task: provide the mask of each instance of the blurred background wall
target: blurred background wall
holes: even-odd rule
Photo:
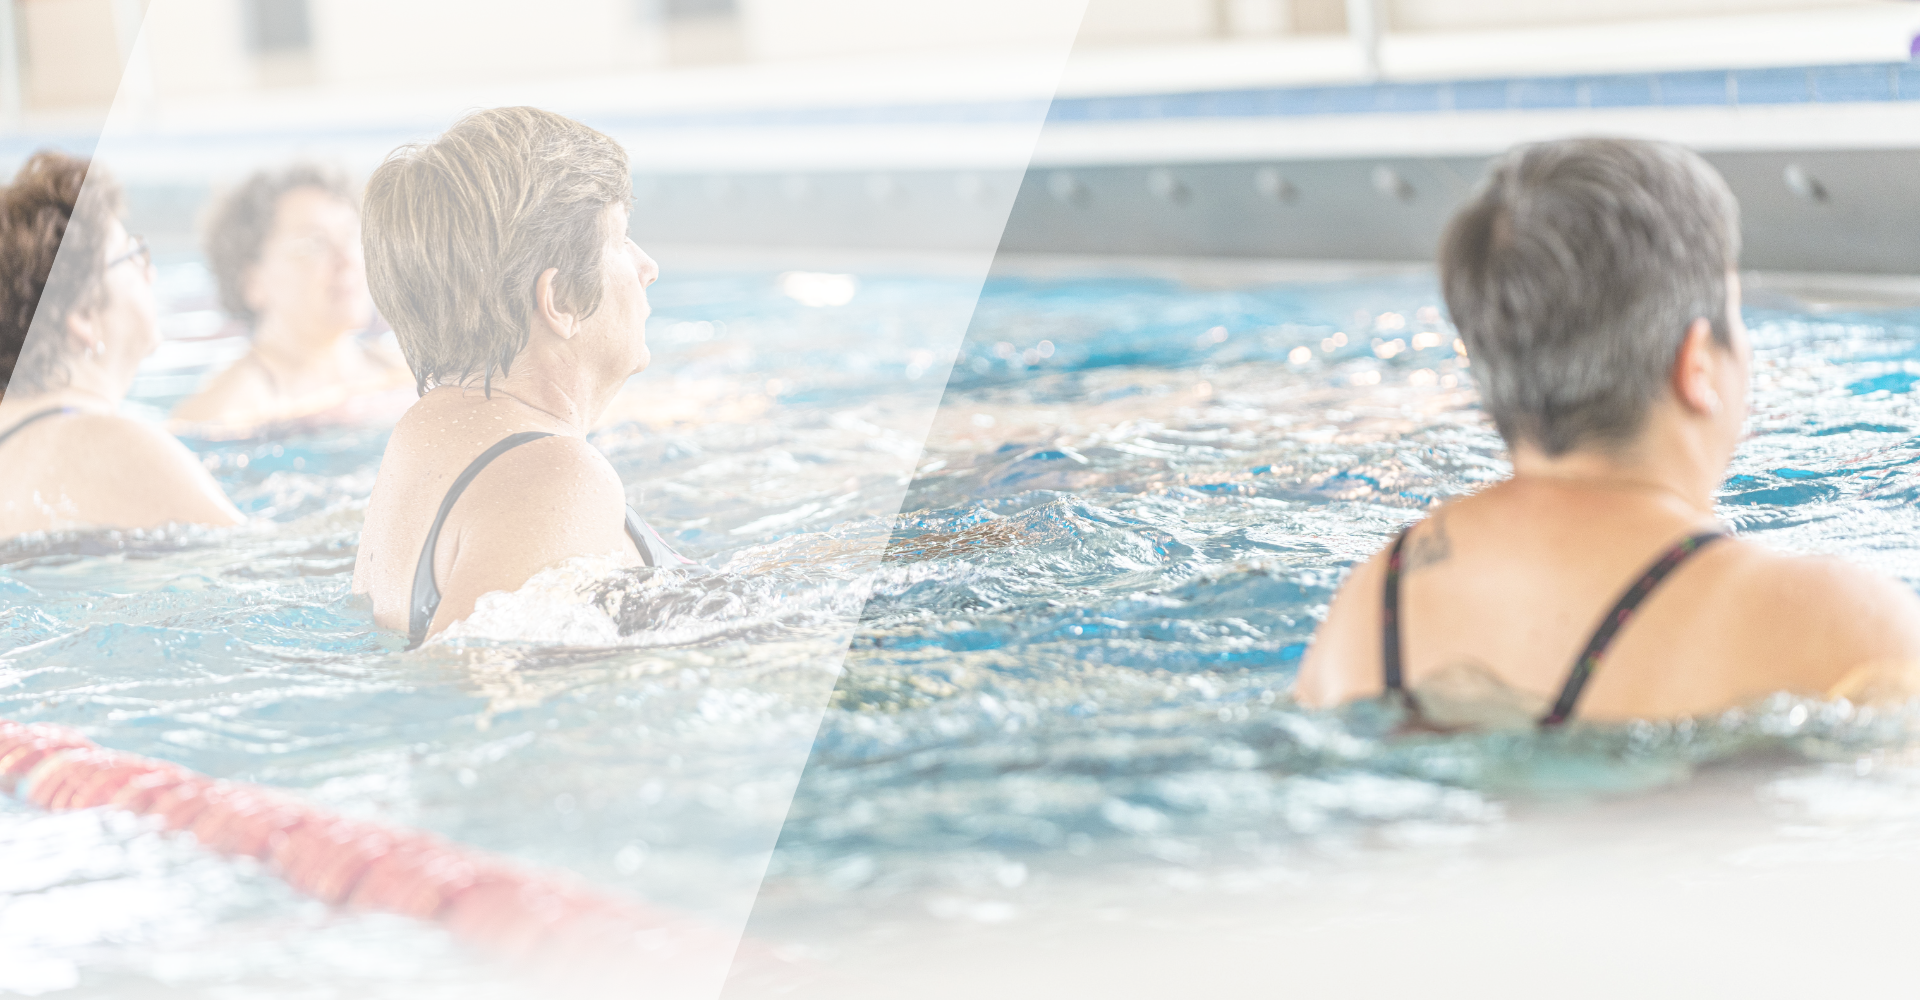
[[[507,0],[168,0],[168,17],[155,20],[141,77],[128,80],[161,100],[327,87],[435,87],[521,78],[585,77],[653,69],[974,47],[1013,47],[1045,40],[1045,29],[1029,33],[1019,0],[971,0],[968,31],[955,32],[952,17],[901,17],[917,5],[896,0],[544,0],[536,5]],[[1089,0],[1078,40],[1084,49],[1343,36],[1349,32],[1351,8],[1366,6],[1383,34],[1606,23],[1784,11],[1817,11],[1885,5],[1855,0],[1377,0],[1370,5],[1337,0]],[[144,0],[6,0],[0,18],[11,22],[11,39],[0,30],[0,88],[10,93],[12,115],[102,114],[112,102],[147,4]]]
[[[317,155],[364,174],[392,147],[431,135],[467,107],[534,102],[595,123],[634,153],[639,221],[649,242],[688,245],[941,250],[998,245],[1004,252],[1398,260],[1426,260],[1444,220],[1492,155],[1518,142],[1576,134],[1629,134],[1690,144],[1721,168],[1743,201],[1753,266],[1796,271],[1920,273],[1920,3],[1915,0],[1086,0],[551,0],[7,0],[0,4],[0,170],[42,145],[89,149],[112,112],[110,160],[150,235],[185,246],[208,191],[265,162]]]

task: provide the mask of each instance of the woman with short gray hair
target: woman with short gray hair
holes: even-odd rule
[[[584,437],[628,378],[648,366],[646,288],[659,276],[656,264],[627,236],[631,181],[626,153],[611,138],[570,119],[531,107],[475,111],[430,143],[400,148],[373,174],[366,193],[364,242],[371,294],[395,331],[421,395],[392,433],[368,507],[354,574],[354,592],[370,594],[377,624],[407,631],[415,645],[471,613],[483,593],[516,590],[540,570],[574,557],[598,555],[622,564],[684,562],[631,512],[615,470]]]
[[[1525,146],[1503,156],[1447,227],[1438,256],[1444,297],[1467,350],[1482,404],[1508,445],[1514,474],[1490,488],[1444,504],[1354,571],[1339,591],[1302,665],[1295,697],[1312,706],[1385,695],[1405,704],[1409,725],[1441,728],[1502,721],[1558,725],[1573,717],[1601,720],[1690,716],[1723,710],[1780,691],[1816,696],[1907,690],[1920,656],[1920,598],[1897,584],[1831,558],[1782,556],[1728,535],[1713,516],[1714,496],[1743,432],[1751,353],[1739,313],[1737,204],[1718,174],[1699,157],[1674,145],[1630,140],[1580,139]]]

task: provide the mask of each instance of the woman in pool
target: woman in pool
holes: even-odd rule
[[[1726,534],[1712,510],[1747,414],[1750,350],[1739,312],[1737,204],[1719,176],[1700,158],[1673,145],[1592,138],[1521,147],[1502,158],[1448,227],[1439,252],[1443,294],[1468,351],[1482,403],[1509,447],[1514,473],[1504,482],[1441,506],[1348,576],[1304,660],[1295,692],[1302,703],[1323,706],[1385,694],[1404,700],[1416,722],[1438,727],[1513,718],[1554,726],[1572,717],[1600,720],[1699,715],[1747,703],[1774,692],[1858,696],[1920,663],[1920,599],[1903,587],[1831,558],[1780,555]]]
[[[0,260],[5,262],[6,280],[0,283],[0,473],[0,538],[41,531],[87,528],[147,528],[177,522],[228,526],[241,517],[196,458],[164,430],[117,414],[140,362],[158,346],[151,260],[145,244],[121,224],[121,191],[105,173],[81,160],[43,151],[31,157],[0,196]]]
[[[616,471],[584,437],[625,382],[649,363],[644,327],[649,311],[645,289],[659,276],[655,263],[627,236],[631,181],[625,150],[606,136],[564,117],[532,108],[499,108],[469,114],[433,142],[399,149],[375,172],[367,188],[365,245],[372,296],[394,328],[422,395],[392,433],[368,507],[355,569],[354,590],[371,595],[377,624],[407,631],[416,643],[470,614],[481,594],[519,589],[534,573],[576,556],[604,556],[625,564],[682,561],[628,509]]]
[[[341,175],[314,165],[298,164],[279,171],[258,173],[217,203],[209,219],[205,249],[218,286],[221,308],[253,331],[249,351],[174,410],[174,421],[201,434],[244,435],[263,425],[294,421],[363,419],[380,415],[397,416],[410,398],[411,378],[397,352],[363,337],[372,317],[361,245],[358,200]]]

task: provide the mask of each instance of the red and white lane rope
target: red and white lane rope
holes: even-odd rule
[[[202,845],[224,854],[259,859],[299,890],[332,904],[400,914],[438,922],[473,944],[517,956],[588,955],[632,957],[638,951],[653,951],[674,936],[668,916],[595,891],[571,876],[531,870],[424,832],[343,817],[268,788],[207,778],[171,764],[101,748],[72,730],[42,724],[24,725],[0,719],[0,790],[50,810],[109,807],[158,818],[168,830],[190,832]],[[682,932],[685,921],[670,920]]]

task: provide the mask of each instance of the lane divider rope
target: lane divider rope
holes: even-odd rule
[[[0,790],[51,811],[108,807],[158,818],[167,830],[190,833],[203,845],[225,855],[255,858],[299,890],[335,906],[400,914],[439,923],[470,943],[512,957],[634,957],[636,952],[667,950],[686,922],[594,890],[572,875],[534,870],[422,831],[344,817],[281,792],[250,784],[212,779],[169,763],[104,749],[69,728],[0,720]]]

